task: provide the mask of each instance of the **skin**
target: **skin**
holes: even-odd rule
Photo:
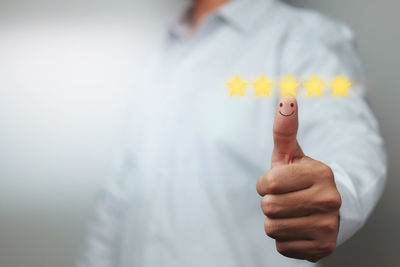
[[[262,210],[266,217],[264,224],[265,231],[268,236],[276,240],[276,247],[279,253],[288,257],[316,262],[334,251],[336,247],[336,243],[339,227],[339,211],[341,204],[341,197],[336,187],[332,170],[326,164],[305,156],[296,139],[298,127],[298,108],[296,99],[292,97],[283,97],[278,103],[276,111],[273,130],[274,144],[272,155],[271,169],[259,178],[256,186],[258,193],[262,196],[261,205]]]
[[[332,170],[325,164],[309,157],[304,154],[296,139],[298,127],[298,107],[295,98],[285,97],[278,102],[273,129],[274,145],[272,156],[271,169],[259,178],[256,187],[258,193],[262,196],[261,205],[262,210],[266,217],[264,224],[265,231],[268,236],[276,240],[276,248],[278,252],[287,257],[306,260],[315,262],[335,251],[339,225],[339,211],[341,204],[341,198],[335,184]],[[193,19],[190,31],[195,31],[206,16],[230,0],[196,0],[193,12]]]
[[[221,6],[231,1],[229,0],[196,0],[195,3],[193,13],[191,28],[191,32],[194,33],[198,28],[201,23],[206,17],[208,15],[213,12]]]

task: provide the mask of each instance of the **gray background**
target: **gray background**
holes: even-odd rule
[[[56,1],[0,0],[0,267],[72,267],[81,246],[86,222],[89,216],[94,194],[104,180],[112,174],[115,156],[122,148],[123,118],[126,92],[134,86],[140,72],[137,68],[157,41],[165,20],[187,0],[108,1],[96,1],[84,0]],[[294,4],[319,10],[329,15],[343,20],[352,27],[358,38],[358,44],[369,78],[369,101],[379,120],[388,149],[390,163],[388,185],[382,199],[373,215],[364,228],[324,262],[325,266],[398,266],[400,261],[399,248],[400,240],[399,189],[400,127],[399,113],[400,43],[400,2],[395,0],[385,0],[290,1]]]

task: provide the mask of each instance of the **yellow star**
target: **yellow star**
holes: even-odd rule
[[[335,82],[334,82],[330,84],[333,88],[333,95],[336,96],[347,96],[348,94],[348,89],[352,84],[348,81],[346,80],[340,75]]]
[[[282,96],[286,96],[290,95],[294,97],[296,96],[296,89],[299,85],[299,83],[298,83],[294,80],[292,78],[289,74],[287,78],[287,79],[279,84],[282,90]]]
[[[265,76],[261,76],[259,80],[259,81],[253,83],[254,88],[255,86],[256,92],[256,96],[270,96],[270,89],[274,84],[267,79],[266,81],[264,77]]]
[[[322,90],[321,90],[325,85],[325,83],[321,81],[319,81],[315,75],[314,75],[312,79],[305,83],[306,88],[307,86],[308,91],[307,96],[314,96],[314,95],[318,96],[322,96]]]
[[[245,95],[244,91],[246,87],[248,84],[240,80],[240,79],[237,75],[234,80],[230,82],[227,83],[227,85],[230,89],[230,96],[238,95],[243,96]]]

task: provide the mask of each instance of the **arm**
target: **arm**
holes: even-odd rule
[[[82,267],[96,266],[97,267],[113,267],[118,266],[119,250],[121,239],[120,241],[125,216],[127,195],[124,176],[126,169],[131,164],[125,163],[121,170],[121,174],[108,181],[98,193],[96,197],[95,207],[92,218],[88,226],[83,252],[81,257],[78,262],[77,266]]]
[[[306,42],[301,40],[290,42],[283,63],[287,64],[284,72],[308,79],[316,74],[330,80],[339,75],[349,77],[354,84],[349,98],[333,98],[330,90],[325,89],[325,97],[317,99],[304,98],[304,92],[298,94],[298,102],[293,98],[282,98],[278,103],[274,126],[274,149],[272,155],[271,169],[258,180],[257,190],[262,197],[261,204],[263,212],[267,217],[264,224],[267,235],[275,239],[277,250],[282,254],[289,257],[308,260],[314,262],[332,253],[336,246],[352,236],[364,223],[380,197],[384,186],[386,170],[386,160],[382,139],[379,133],[377,124],[364,98],[364,86],[360,64],[353,47],[349,32],[339,27],[327,35],[336,37],[332,39],[326,38],[316,39]],[[293,114],[293,116],[281,116],[282,109],[284,114]]]
[[[344,29],[338,29],[337,39],[331,42],[319,44],[317,49],[303,61],[302,76],[308,76],[312,73],[333,79],[338,75],[345,75],[351,80],[353,84],[348,98],[340,98],[336,99],[331,96],[326,96],[321,99],[314,100],[310,99],[303,99],[301,113],[302,117],[299,132],[299,138],[304,150],[308,155],[325,163],[332,169],[336,185],[342,200],[342,205],[340,209],[340,223],[338,239],[338,245],[342,244],[361,228],[377,203],[383,191],[386,177],[386,155],[382,138],[379,132],[378,124],[365,99],[365,83],[359,58],[354,47],[354,37],[347,28],[340,26]]]

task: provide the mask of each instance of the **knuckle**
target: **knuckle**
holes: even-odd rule
[[[277,236],[278,229],[273,221],[267,218],[264,223],[264,226],[265,232],[269,237],[274,238]]]
[[[322,259],[323,258],[333,253],[336,248],[336,242],[334,241],[326,241],[322,242],[318,242],[314,243],[313,250],[313,252],[309,254],[309,255],[306,259],[311,262],[315,263]]]
[[[333,233],[337,231],[337,222],[334,220],[330,219],[328,220],[324,220],[321,222],[319,227],[321,231],[325,232],[326,233]]]
[[[342,204],[340,195],[338,191],[336,190],[332,190],[329,192],[324,194],[324,197],[319,201],[320,203],[319,204],[322,208],[323,206],[323,210],[333,211],[334,210],[339,210]]]
[[[286,246],[281,242],[276,242],[276,250],[281,254],[285,256],[289,253],[288,252],[287,246]]]
[[[333,181],[334,179],[334,175],[332,170],[328,165],[321,163],[320,171],[321,175],[325,180],[329,181]]]
[[[265,215],[265,213],[268,209],[269,204],[268,195],[264,196],[261,200],[261,206],[262,210],[264,213]]]
[[[339,193],[338,194],[337,190],[336,190],[332,192],[327,200],[327,206],[329,207],[333,210],[338,210],[341,206],[341,198]]]
[[[327,241],[325,242],[321,242],[318,244],[318,248],[314,254],[314,258],[321,259],[333,253],[336,248],[336,242],[334,241]]]
[[[325,245],[324,243],[323,247],[325,251],[325,255],[323,256],[327,256],[333,253],[336,248],[336,242],[325,242]]]
[[[273,200],[273,196],[269,195],[267,195],[263,197],[261,201],[261,206],[264,214],[268,217],[272,217],[276,216],[278,211],[277,206]]]
[[[266,177],[264,178],[266,179],[267,191],[271,193],[275,193],[278,192],[279,188],[279,179],[277,179],[277,176],[272,173],[267,173]]]
[[[264,180],[264,175],[262,175],[262,177],[261,175],[257,181],[256,186],[257,193],[260,195],[263,195],[262,184],[263,178]]]
[[[306,258],[306,255],[296,250],[295,248],[291,247],[290,242],[278,242],[277,240],[276,244],[276,248],[277,252],[286,257],[288,257],[298,259],[302,259]]]

